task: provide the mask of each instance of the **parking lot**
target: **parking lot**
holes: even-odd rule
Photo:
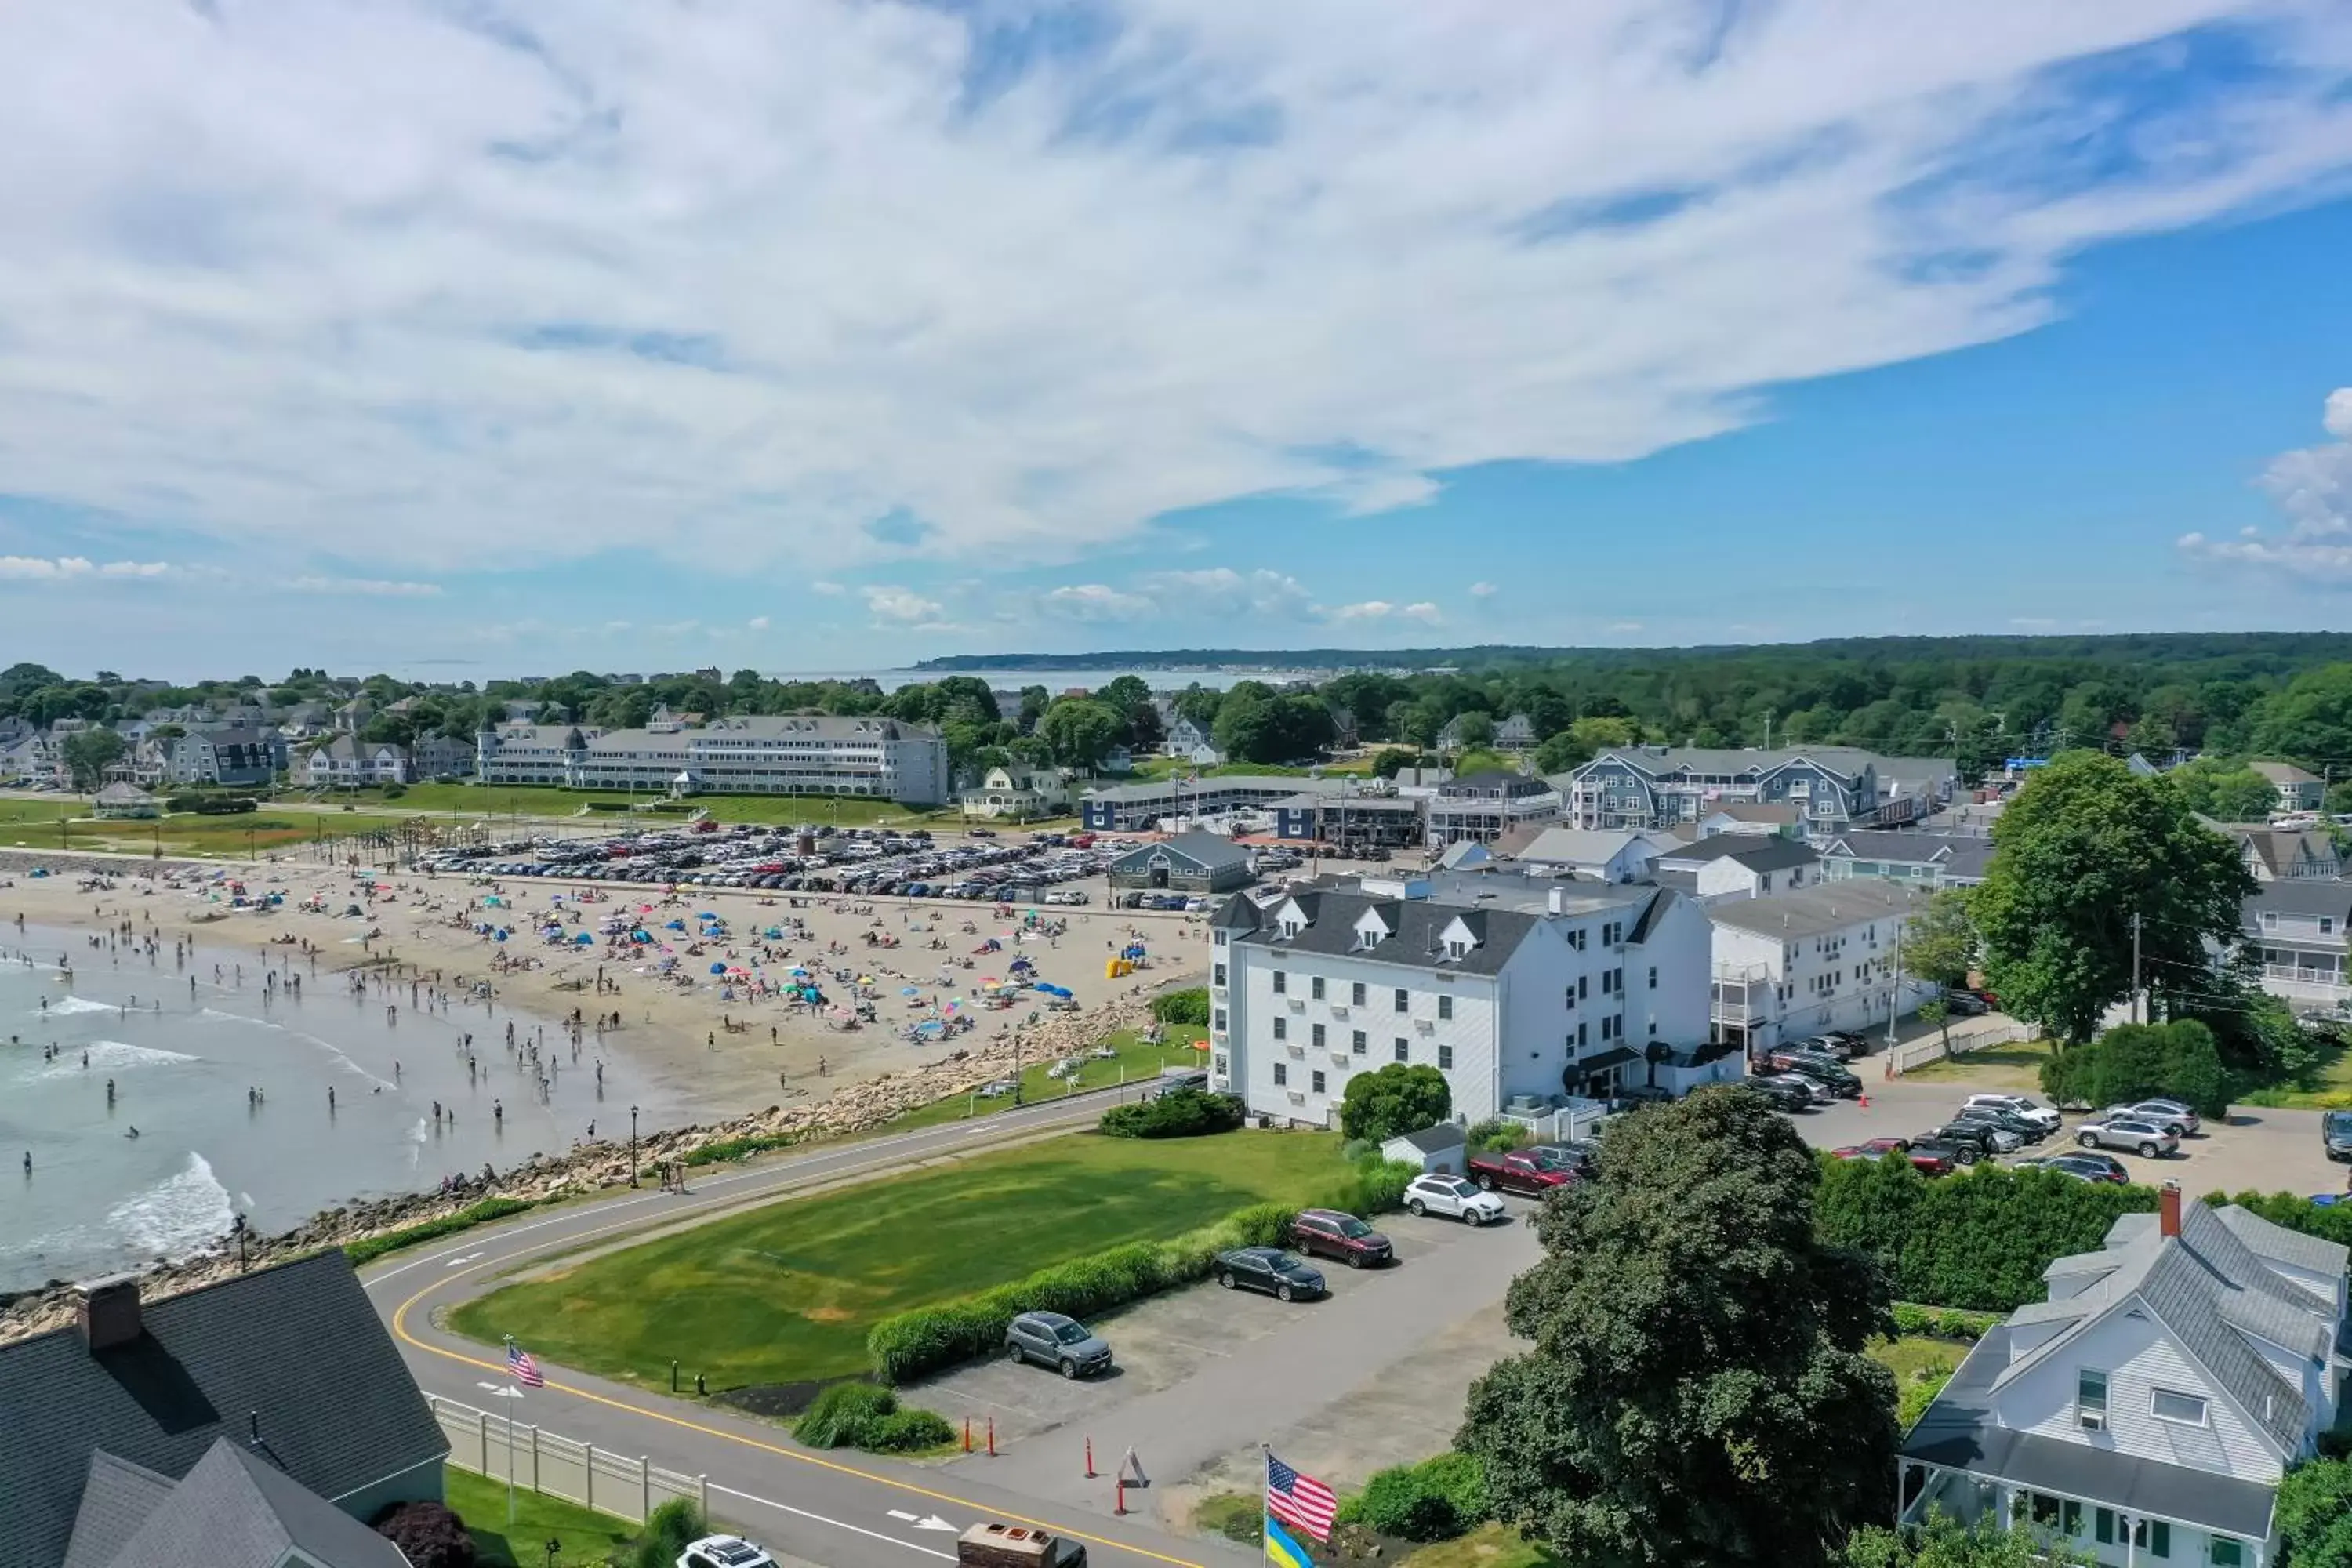
[[[907,1390],[908,1403],[937,1410],[959,1426],[969,1415],[979,1437],[992,1416],[1000,1454],[957,1460],[992,1483],[1108,1512],[1113,1503],[1110,1476],[1130,1445],[1153,1482],[1148,1504],[1173,1521],[1214,1474],[1247,1462],[1261,1441],[1312,1452],[1334,1477],[1358,1480],[1381,1466],[1424,1458],[1450,1439],[1469,1383],[1508,1348],[1498,1307],[1511,1279],[1539,1256],[1525,1204],[1513,1200],[1511,1222],[1476,1229],[1435,1217],[1383,1216],[1379,1225],[1395,1242],[1399,1261],[1383,1269],[1358,1271],[1318,1258],[1332,1290],[1328,1300],[1289,1303],[1204,1283],[1102,1316],[1090,1325],[1113,1344],[1117,1369],[1102,1378],[1068,1382],[1050,1370],[998,1360],[971,1364]],[[1086,1441],[1090,1437],[1099,1478],[1084,1477]]]
[[[2179,1153],[2149,1161],[2121,1148],[2105,1150],[2129,1168],[2134,1181],[2151,1184],[2175,1180],[2189,1197],[2253,1189],[2313,1194],[2345,1191],[2347,1168],[2326,1160],[2320,1144],[2319,1112],[2235,1107],[2227,1121],[2207,1118],[2202,1133],[2182,1140]],[[1958,1076],[1919,1080],[1879,1079],[1874,1059],[1854,1064],[1866,1084],[1868,1105],[1844,1100],[1792,1115],[1807,1142],[1831,1149],[1885,1136],[1913,1139],[1949,1120],[1969,1094],[1979,1089],[2024,1093],[2006,1079],[1978,1086]],[[2055,1153],[2076,1148],[2073,1131],[2084,1118],[2068,1114],[2059,1133],[2001,1159],[2004,1163],[2016,1158]]]

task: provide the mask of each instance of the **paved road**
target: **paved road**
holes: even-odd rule
[[[542,1363],[548,1384],[517,1402],[496,1397],[505,1370],[497,1353],[434,1326],[434,1312],[488,1288],[493,1276],[542,1256],[663,1226],[688,1215],[1026,1135],[1090,1123],[1109,1100],[1136,1091],[1118,1089],[900,1135],[812,1150],[751,1167],[702,1175],[686,1196],[643,1189],[466,1233],[448,1244],[394,1256],[364,1274],[364,1283],[424,1390],[479,1407],[517,1410],[518,1420],[709,1479],[713,1510],[777,1552],[835,1568],[905,1568],[920,1558],[953,1559],[954,1532],[986,1519],[1033,1522],[1087,1542],[1093,1561],[1114,1567],[1156,1562],[1188,1568],[1238,1557],[1221,1545],[1172,1538],[1137,1521],[1039,1502],[1002,1487],[982,1465],[959,1465],[952,1473],[855,1455],[853,1463],[798,1447],[781,1428],[693,1401],[677,1400]]]

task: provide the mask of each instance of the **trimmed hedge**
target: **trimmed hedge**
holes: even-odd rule
[[[1115,1137],[1146,1139],[1201,1136],[1240,1129],[1246,1114],[1244,1102],[1237,1095],[1212,1093],[1190,1087],[1166,1089],[1149,1100],[1114,1106],[1104,1112],[1097,1126],[1102,1133]]]
[[[1207,1028],[1211,1021],[1211,1005],[1207,989],[1196,987],[1166,993],[1154,997],[1150,1004],[1150,1014],[1157,1020],[1165,1024]]]
[[[177,794],[166,797],[164,805],[167,812],[205,815],[231,815],[256,812],[259,802],[253,797],[203,794]]]
[[[2158,1194],[2150,1188],[2085,1183],[2056,1173],[1979,1165],[1965,1173],[1930,1181],[1904,1161],[1840,1161],[1823,1154],[1815,1226],[1823,1242],[1864,1252],[1885,1268],[1898,1301],[2001,1314],[2044,1297],[2042,1271],[2057,1257],[2097,1250],[2118,1215],[2155,1210]]]
[[[487,1198],[451,1215],[344,1244],[343,1250],[355,1267],[384,1255],[530,1209],[538,1205],[534,1201],[503,1197]]]
[[[2043,1092],[2056,1103],[2102,1107],[2160,1095],[2182,1100],[2205,1117],[2224,1116],[2228,1108],[2227,1078],[2213,1033],[2203,1024],[2190,1019],[2162,1025],[2122,1025],[2110,1029],[2094,1040],[2064,1049],[2042,1064],[2039,1075]]]
[[[690,1167],[730,1162],[761,1152],[792,1146],[801,1141],[793,1132],[749,1136],[709,1143],[690,1150],[677,1162]]]
[[[1450,1451],[1416,1465],[1396,1467],[1374,1472],[1362,1490],[1346,1500],[1338,1511],[1339,1521],[1413,1542],[1444,1542],[1465,1533],[1492,1517],[1481,1462],[1474,1456]]]
[[[837,1384],[823,1391],[793,1425],[793,1437],[810,1447],[823,1448],[855,1447],[875,1452],[908,1452],[936,1447],[952,1440],[955,1434],[944,1418],[929,1410],[901,1407],[894,1392],[870,1384]]]
[[[1279,1244],[1297,1209],[1276,1202],[1247,1205],[1213,1224],[1160,1243],[1132,1243],[1038,1271],[1026,1279],[963,1299],[895,1315],[877,1322],[868,1334],[867,1349],[874,1373],[882,1383],[900,1384],[956,1363],[999,1352],[1011,1318],[1024,1311],[1048,1310],[1081,1318],[1178,1286],[1208,1278],[1217,1253],[1243,1247]],[[1363,1214],[1384,1212],[1398,1207],[1405,1184],[1421,1173],[1411,1165],[1388,1161],[1359,1166],[1331,1202]]]

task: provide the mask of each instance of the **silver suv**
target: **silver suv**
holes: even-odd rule
[[[2079,1123],[2075,1131],[2076,1142],[2083,1147],[2127,1149],[2147,1159],[2177,1153],[2179,1140],[2160,1124],[2117,1113]]]
[[[1055,1368],[1067,1379],[1106,1372],[1112,1364],[1112,1348],[1084,1325],[1061,1313],[1036,1311],[1016,1315],[1006,1328],[1006,1355],[1014,1363],[1029,1363]]]

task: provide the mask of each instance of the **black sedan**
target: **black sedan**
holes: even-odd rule
[[[1219,1285],[1228,1289],[1244,1287],[1267,1292],[1286,1302],[1302,1296],[1322,1296],[1328,1292],[1323,1273],[1296,1255],[1274,1247],[1251,1247],[1221,1253],[1216,1259],[1215,1278]]]

